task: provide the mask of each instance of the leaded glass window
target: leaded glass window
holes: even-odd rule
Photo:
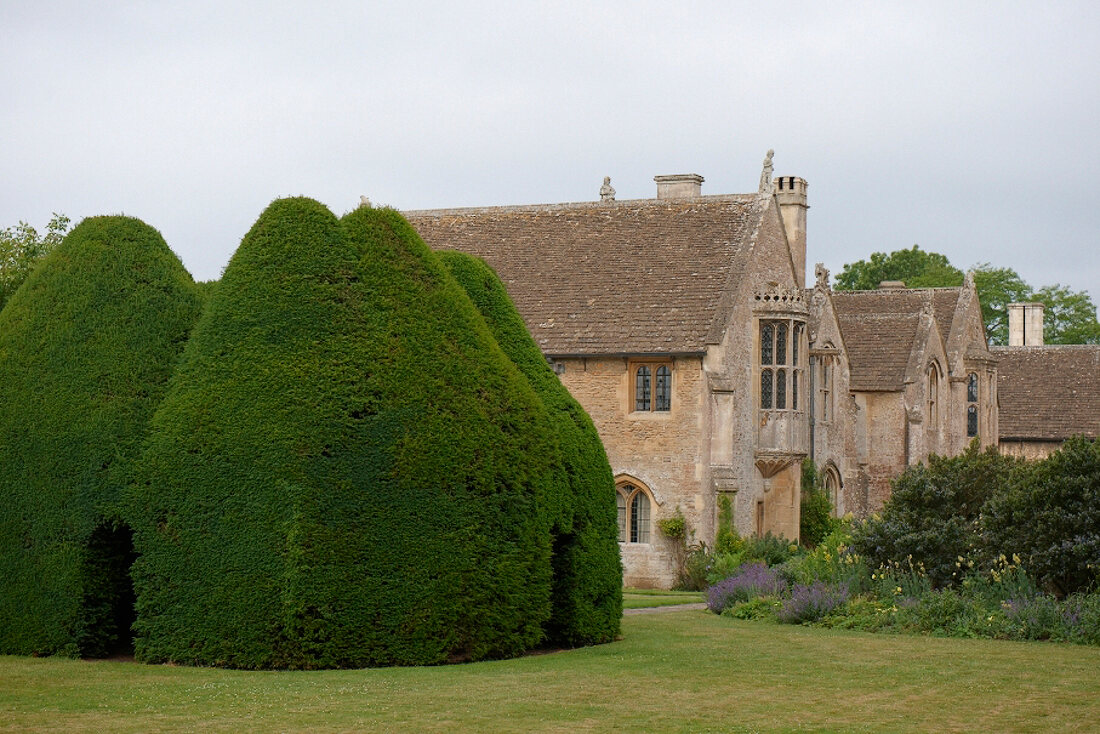
[[[635,411],[646,411],[650,410],[651,398],[651,371],[649,366],[643,365],[636,369],[635,390]]]
[[[774,327],[772,323],[765,322],[761,326],[761,336],[760,340],[761,350],[761,364],[765,365],[769,365],[773,364],[774,358]]]
[[[801,348],[801,341],[805,327],[803,322],[772,320],[760,322],[761,404],[761,409],[799,409],[799,391],[803,367],[799,360],[804,352]],[[773,370],[773,366],[782,368]]]
[[[631,505],[631,543],[649,543],[650,537],[650,503],[648,498],[640,489],[634,495]]]
[[[651,535],[651,502],[648,493],[640,487],[629,484],[623,484],[617,487],[617,497],[619,524],[619,542],[642,543],[649,543]]]
[[[974,437],[978,435],[979,422],[978,410],[979,388],[979,381],[977,373],[969,373],[967,387],[967,437]]]
[[[657,411],[669,411],[671,403],[671,371],[667,365],[661,365],[656,368],[655,401],[654,409]]]
[[[622,491],[617,491],[616,493],[618,516],[618,538],[619,542],[625,542],[626,538],[627,516],[627,501]]]

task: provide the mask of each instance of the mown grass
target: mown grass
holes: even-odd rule
[[[624,589],[623,596],[623,609],[648,608],[705,602],[705,594],[701,592],[671,591],[643,589]]]
[[[1069,645],[893,636],[742,622],[696,610],[625,617],[622,642],[506,661],[440,667],[306,672],[246,672],[123,663],[0,657],[0,730],[149,732],[190,730],[219,731],[770,731],[1089,731],[1100,721],[1100,649]]]

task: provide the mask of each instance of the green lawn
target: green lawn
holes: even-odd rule
[[[670,591],[643,589],[625,589],[623,593],[623,603],[624,609],[646,608],[704,602],[706,600],[703,592]]]
[[[1067,645],[889,636],[743,622],[697,610],[626,617],[622,642],[507,661],[441,667],[309,672],[245,672],[134,664],[0,657],[0,730],[77,732],[232,731],[853,731],[1094,731],[1100,718],[1100,649]]]

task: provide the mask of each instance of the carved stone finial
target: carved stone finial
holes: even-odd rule
[[[605,176],[601,187],[599,191],[601,202],[614,202],[616,193],[615,189],[610,184],[610,176]]]
[[[360,208],[371,208],[371,203],[369,199],[365,195],[361,195],[360,198],[360,205],[359,203]]]
[[[763,162],[763,167],[760,179],[759,188],[759,193],[764,194],[770,194],[772,187],[772,180],[773,166],[772,161],[774,154],[774,150],[769,149]]]
[[[964,284],[967,289],[973,289],[975,286],[975,274],[973,270],[968,270],[965,276]]]
[[[829,289],[829,270],[825,268],[823,263],[817,263],[815,266],[816,287],[824,289]]]

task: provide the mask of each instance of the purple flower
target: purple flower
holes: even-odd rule
[[[796,584],[792,588],[790,597],[784,601],[778,613],[779,621],[789,623],[798,623],[817,620],[848,601],[849,592],[846,584],[831,585],[820,581],[815,581],[810,585]]]
[[[782,577],[763,563],[755,562],[741,565],[734,575],[708,588],[708,608],[718,615],[725,609],[738,603],[745,602],[757,597],[778,595],[786,590],[786,583]]]

